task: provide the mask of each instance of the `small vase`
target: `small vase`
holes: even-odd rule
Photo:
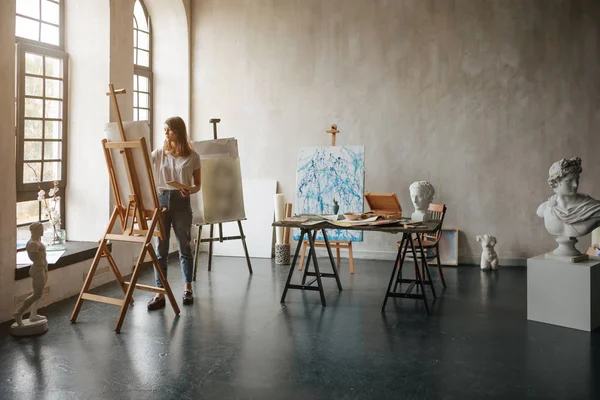
[[[338,203],[334,203],[333,208],[332,206],[333,211],[333,215],[338,215],[339,209],[339,205]]]
[[[65,248],[66,234],[66,230],[62,229],[50,227],[50,228],[46,229],[44,233],[43,242],[46,246],[48,250],[64,250]]]

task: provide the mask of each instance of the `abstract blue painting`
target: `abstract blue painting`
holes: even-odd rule
[[[363,213],[364,177],[365,172],[364,153],[364,146],[328,146],[324,147],[314,147],[300,148],[298,155],[298,163],[296,177],[297,188],[296,193],[296,214],[333,214],[333,200],[337,201],[339,205],[339,214],[348,213]],[[331,229],[328,233],[328,238],[333,241],[362,241],[362,232]],[[294,240],[299,240],[299,230],[294,233]],[[318,234],[317,240],[323,240],[322,235]]]

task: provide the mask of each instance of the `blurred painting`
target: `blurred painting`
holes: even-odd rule
[[[222,157],[224,158],[211,158],[201,159],[201,173],[202,197],[204,216],[204,223],[209,224],[241,220],[245,219],[245,214],[242,183],[239,158]]]

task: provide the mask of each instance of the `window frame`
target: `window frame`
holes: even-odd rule
[[[29,53],[56,58],[62,60],[62,105],[61,156],[60,160],[61,170],[58,186],[61,190],[60,212],[61,216],[61,228],[66,227],[65,190],[67,185],[68,151],[69,68],[69,55],[64,51],[65,41],[65,0],[49,0],[59,6],[59,23],[58,28],[59,44],[55,45],[18,36],[15,31],[15,105],[15,142],[16,164],[16,202],[15,207],[21,202],[37,200],[39,190],[38,185],[47,191],[53,186],[51,181],[28,183],[23,182],[23,172],[26,163],[24,159],[25,129],[25,120],[36,120],[40,121],[53,120],[52,118],[46,118],[44,112],[40,118],[25,118],[25,106],[26,90],[25,71],[26,67],[25,54]],[[42,24],[46,24],[58,27],[54,23],[44,21],[42,17],[42,4],[43,0],[39,0],[39,19],[18,13],[15,9],[15,24],[18,17],[38,22],[40,39]],[[43,214],[41,201],[38,206],[38,220],[43,223],[49,221]],[[44,133],[41,139],[27,140],[42,143],[42,164],[44,161],[44,146],[47,142]],[[17,230],[31,224],[31,222],[16,224]],[[26,96],[46,100],[44,83],[43,93],[42,97]],[[47,79],[44,74],[41,79]],[[46,126],[42,123],[44,132]]]
[[[55,45],[48,43],[25,38],[15,35],[15,39],[17,43],[22,43],[50,48],[57,50],[64,50],[65,39],[65,18],[64,14],[65,0],[61,0],[57,2],[56,0],[48,0],[54,2],[59,5],[59,45]],[[43,0],[39,0],[40,8],[40,18],[38,19],[18,13],[15,9],[15,23],[16,21],[16,16],[40,23],[40,39],[41,37],[41,24],[43,23],[51,25],[56,27],[56,24],[48,22],[42,20],[41,11],[41,5]],[[12,0],[17,2],[20,0]]]
[[[133,46],[134,56],[134,69],[133,76],[134,80],[137,80],[139,75],[148,79],[148,119],[150,130],[150,147],[153,148],[153,119],[154,115],[153,104],[154,106],[153,97],[154,86],[153,83],[153,71],[152,67],[153,63],[153,53],[152,48],[153,44],[152,25],[150,16],[143,0],[137,0],[140,4],[148,23],[148,43],[149,47],[148,54],[149,66],[147,67],[136,63],[137,52],[139,48],[136,44],[140,42],[137,36]],[[133,92],[133,96],[137,96],[137,98],[133,108],[135,121],[139,121],[139,81],[138,84],[134,86]],[[137,31],[145,32],[137,27],[138,23],[134,12],[133,17],[133,29],[135,34],[137,35]],[[138,112],[138,117],[135,118],[136,109]]]

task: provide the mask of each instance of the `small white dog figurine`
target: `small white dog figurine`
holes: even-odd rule
[[[482,247],[481,262],[480,266],[482,270],[496,270],[498,267],[498,259],[496,251],[494,249],[495,244],[496,246],[497,241],[495,237],[487,234],[479,236],[477,236],[476,240],[481,243]]]

